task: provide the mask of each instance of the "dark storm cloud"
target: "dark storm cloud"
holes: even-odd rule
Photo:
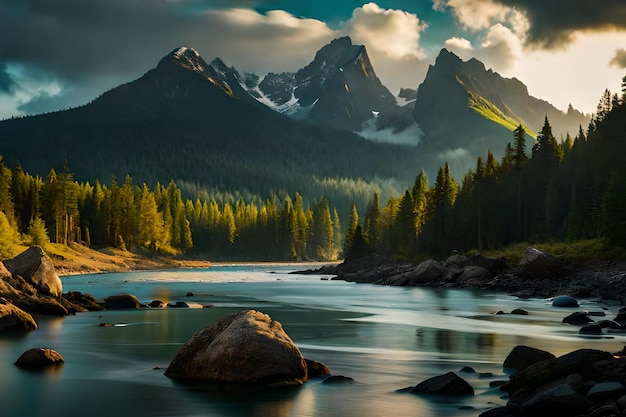
[[[11,76],[6,70],[6,66],[1,63],[0,64],[0,93],[9,93],[14,85],[14,81]]]
[[[121,83],[135,79],[157,64],[159,58],[181,45],[188,45],[200,50],[209,48],[211,40],[210,27],[203,12],[210,7],[218,7],[226,2],[158,0],[54,0],[0,0],[0,61],[18,64],[40,74],[42,84],[48,80],[56,80],[62,87],[73,86],[74,104],[83,104],[103,92]],[[58,100],[57,106],[66,105],[65,89],[56,97],[43,97],[32,105],[39,109],[46,105],[55,108],[54,100]],[[0,65],[0,90],[10,88],[9,79]],[[244,5],[250,2],[240,1],[229,4]]]
[[[285,14],[269,12],[260,16],[252,10],[271,2],[245,0],[54,0],[0,0],[0,61],[16,64],[39,76],[28,80],[31,86],[55,82],[62,90],[48,97],[39,96],[36,109],[48,104],[52,110],[56,99],[59,107],[65,104],[67,94],[72,94],[72,105],[84,104],[110,88],[137,78],[156,65],[160,58],[181,45],[194,47],[208,61],[218,56],[228,61],[235,55],[243,59],[236,62],[244,69],[256,69],[252,65],[272,59],[272,64],[277,65],[287,58],[286,49],[292,55],[310,55],[330,39],[330,31],[321,21],[297,20]],[[245,8],[248,12],[234,12],[232,8]]]
[[[530,23],[528,44],[549,48],[560,47],[566,45],[572,40],[573,32],[578,30],[587,31],[600,31],[610,29],[626,30],[626,0],[604,0],[598,1],[580,0],[496,0],[502,4],[524,11]]]
[[[626,49],[621,48],[617,50],[616,51],[615,56],[612,58],[609,64],[613,66],[615,66],[619,68],[626,68]]]

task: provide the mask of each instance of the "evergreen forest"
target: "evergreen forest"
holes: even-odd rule
[[[517,242],[573,241],[587,239],[600,239],[608,245],[626,248],[626,80],[624,76],[621,95],[605,90],[587,130],[581,126],[575,137],[555,138],[547,116],[536,138],[530,137],[522,124],[515,129],[500,161],[489,150],[460,181],[452,177],[447,163],[440,167],[432,184],[422,170],[411,189],[381,202],[380,191],[374,191],[365,208],[354,203],[343,221],[333,200],[323,196],[306,203],[300,193],[247,198],[200,193],[186,199],[174,180],[166,186],[158,183],[152,188],[145,183],[137,186],[129,174],[120,184],[114,176],[109,185],[76,181],[67,162],[58,173],[52,168],[45,179],[28,174],[19,163],[12,169],[0,159],[0,258],[9,257],[17,243],[45,245],[49,242],[68,245],[74,241],[95,248],[109,246],[152,254],[179,255],[214,260],[329,260],[344,256],[350,258],[376,253],[389,258],[407,260],[446,256],[454,251],[481,251],[499,248]]]

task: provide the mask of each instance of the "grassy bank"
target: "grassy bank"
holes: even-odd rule
[[[63,275],[114,272],[121,272],[135,270],[147,270],[181,268],[195,268],[208,267],[212,264],[208,261],[190,260],[158,256],[149,256],[149,254],[134,253],[113,248],[92,249],[82,245],[73,243],[69,246],[58,244],[46,244],[44,250],[50,257],[58,274]]]
[[[601,239],[592,239],[570,242],[552,242],[532,244],[528,243],[517,243],[500,249],[487,251],[483,252],[484,255],[495,257],[505,257],[510,267],[517,265],[528,247],[533,247],[557,257],[566,264],[591,266],[608,263],[622,263],[626,261],[626,250],[623,248],[609,246]]]

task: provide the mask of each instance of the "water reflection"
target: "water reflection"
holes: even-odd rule
[[[223,417],[254,416],[305,417],[338,415],[348,417],[406,416],[410,415],[455,417],[476,416],[491,403],[502,404],[501,393],[488,385],[491,381],[506,378],[502,371],[502,361],[515,345],[524,344],[550,351],[557,356],[582,347],[619,351],[626,342],[624,333],[611,334],[614,339],[579,339],[576,327],[561,325],[561,319],[572,311],[556,310],[542,300],[523,300],[505,295],[477,291],[387,287],[322,280],[318,277],[269,274],[264,266],[250,268],[224,268],[202,271],[165,271],[63,278],[65,290],[81,291],[102,298],[117,293],[132,292],[142,301],[188,299],[192,302],[215,305],[204,309],[153,309],[83,313],[63,319],[43,319],[39,331],[17,335],[0,335],[0,356],[10,360],[0,361],[0,416],[19,416],[58,417],[84,414],[87,409],[91,416],[131,415],[141,417],[168,416],[218,416]],[[306,357],[325,363],[333,373],[354,378],[356,384],[328,386],[314,379],[294,390],[279,391],[193,387],[176,384],[162,374],[179,349],[193,334],[223,317],[245,308],[259,309],[278,320]],[[397,393],[397,389],[415,385],[425,379],[451,371],[458,372],[465,366],[472,366],[478,373],[462,375],[476,391],[476,397],[450,402]],[[30,347],[51,347],[66,357],[66,364],[54,375],[23,373],[11,363]],[[493,315],[496,310],[509,311],[517,307],[527,309],[529,316]],[[123,323],[127,326],[99,327],[103,322]],[[27,399],[22,392],[33,393]],[[194,297],[183,298],[191,291]]]

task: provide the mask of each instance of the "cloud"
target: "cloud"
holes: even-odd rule
[[[622,48],[615,50],[615,55],[611,60],[609,64],[609,65],[614,66],[620,68],[626,68],[626,49]]]
[[[514,68],[517,62],[521,59],[522,53],[522,42],[511,29],[499,23],[490,27],[487,33],[481,42],[478,48],[475,48],[470,41],[464,38],[454,37],[445,41],[444,46],[465,60],[472,58],[476,58],[483,62],[487,67],[499,72],[507,72]]]
[[[490,27],[494,22],[504,22],[512,9],[507,7],[496,0],[435,0],[433,8],[439,11],[443,11],[448,8],[452,9],[452,13],[460,24],[467,29],[478,30]]]
[[[7,71],[5,65],[0,65],[0,94],[4,93],[5,94],[9,93],[14,86],[15,84],[13,79],[9,73]]]
[[[576,32],[600,32],[610,30],[626,30],[626,3],[622,0],[604,0],[599,3],[586,0],[497,0],[501,5],[516,9],[524,14],[529,22],[529,27],[527,43],[534,46],[549,49],[562,47],[570,44],[576,37]]]
[[[541,49],[549,49],[560,48],[570,45],[581,32],[602,32],[612,30],[626,30],[626,3],[622,0],[603,0],[601,4],[582,0],[434,0],[434,9],[441,11],[450,9],[458,22],[467,29],[475,31],[488,28],[496,23],[500,23],[511,28],[529,46]]]
[[[366,45],[368,53],[379,77],[385,85],[393,91],[399,91],[401,87],[408,87],[415,88],[424,77],[428,66],[425,61],[426,55],[420,44],[421,34],[429,26],[416,15],[400,10],[380,8],[377,4],[370,2],[354,10],[350,20],[343,23],[342,32],[351,37],[353,43]]]
[[[300,19],[280,10],[260,14],[250,9],[212,8],[217,2],[208,3],[195,0],[92,0],[85,2],[78,0],[55,0],[54,5],[46,0],[32,0],[27,3],[10,0],[0,0],[0,56],[7,62],[16,63],[39,75],[42,82],[53,82],[64,89],[56,94],[50,94],[39,102],[37,109],[51,110],[63,106],[84,104],[109,89],[139,77],[157,64],[160,58],[179,46],[188,45],[199,51],[208,62],[218,56],[228,63],[235,64],[245,70],[263,73],[272,70],[295,70],[309,62],[317,50],[337,35],[325,23],[312,19]],[[8,87],[5,75],[0,80],[1,86]],[[20,99],[22,110],[27,99],[24,94]]]

